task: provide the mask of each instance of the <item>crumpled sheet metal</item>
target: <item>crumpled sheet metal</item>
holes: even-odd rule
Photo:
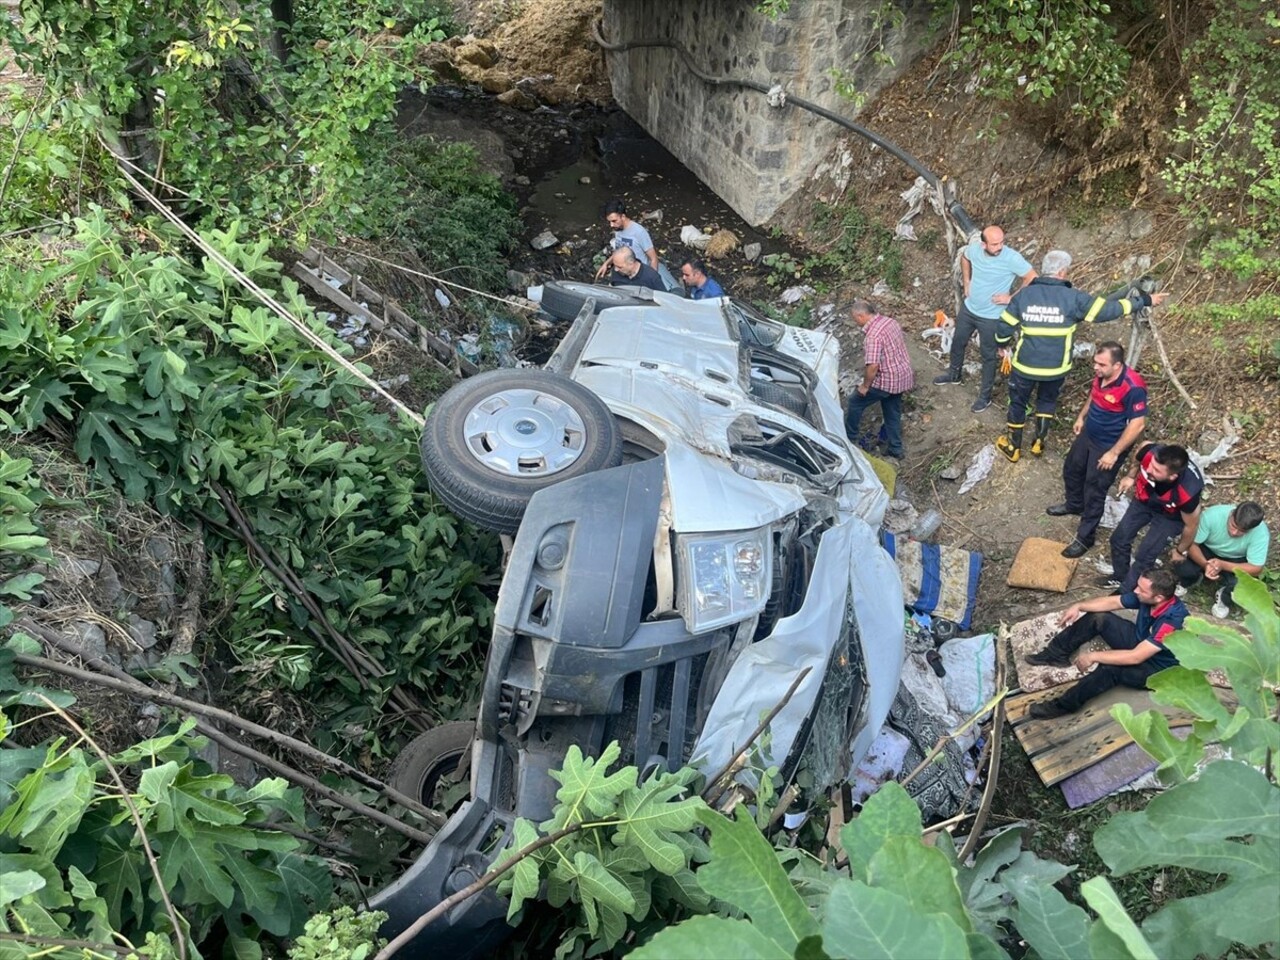
[[[771,636],[746,648],[730,669],[693,751],[693,764],[714,773],[732,760],[765,714],[780,702],[791,684],[805,667],[813,668],[771,724],[773,758],[786,757],[816,702],[828,661],[842,633],[842,620],[851,589],[859,628],[868,686],[865,724],[854,739],[850,766],[862,757],[881,728],[896,695],[903,658],[903,608],[900,582],[894,563],[879,545],[875,531],[860,519],[852,517],[822,535],[805,604],[795,615],[781,619]]]

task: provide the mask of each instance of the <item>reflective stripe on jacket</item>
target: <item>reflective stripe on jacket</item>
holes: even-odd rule
[[[1071,367],[1073,338],[1079,323],[1106,322],[1132,314],[1136,304],[1127,299],[1111,301],[1074,289],[1068,281],[1051,277],[1037,277],[1013,297],[997,323],[996,340],[999,345],[1007,344],[1019,331],[1021,335],[1012,360],[1012,367],[1031,379],[1047,380],[1065,376]]]

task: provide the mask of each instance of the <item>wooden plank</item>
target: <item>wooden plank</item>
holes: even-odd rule
[[[1027,714],[1032,704],[1054,698],[1062,688],[1052,688],[1011,698],[1007,703],[1007,712],[1017,737],[1045,785],[1052,785],[1114,754],[1134,742],[1121,725],[1110,716],[1110,709],[1118,703],[1128,703],[1136,713],[1155,708],[1167,718],[1171,726],[1190,723],[1193,717],[1184,710],[1155,704],[1146,690],[1116,687],[1091,701],[1074,714],[1048,720],[1034,720]],[[1235,703],[1228,691],[1215,691],[1228,707]]]

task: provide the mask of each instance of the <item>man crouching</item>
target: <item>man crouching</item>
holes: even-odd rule
[[[1142,690],[1151,675],[1177,664],[1177,658],[1164,646],[1168,635],[1181,628],[1189,611],[1175,593],[1177,580],[1172,571],[1159,568],[1140,575],[1133,592],[1100,597],[1072,604],[1063,613],[1058,625],[1065,627],[1040,652],[1026,656],[1026,663],[1045,666],[1068,666],[1072,664],[1071,653],[1095,637],[1101,637],[1111,649],[1099,652],[1087,651],[1075,659],[1075,665],[1085,676],[1065,693],[1056,698],[1031,705],[1028,715],[1035,719],[1051,719],[1077,711],[1089,700],[1118,684]],[[1113,611],[1123,609],[1138,610],[1136,622],[1131,622]],[[1094,663],[1098,667],[1091,673],[1086,673]]]

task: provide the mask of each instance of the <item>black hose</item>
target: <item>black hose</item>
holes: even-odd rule
[[[704,82],[716,86],[735,86],[756,91],[767,95],[772,88],[755,80],[713,76],[701,70],[688,51],[676,41],[661,39],[646,39],[614,44],[605,40],[601,32],[600,24],[597,20],[592,26],[593,39],[603,49],[610,52],[623,52],[636,48],[658,47],[672,49],[681,57],[689,71]],[[892,142],[832,111],[804,98],[787,94],[786,101],[838,125],[866,139],[898,159],[938,190],[942,185],[940,178],[913,156]],[[958,200],[952,199],[947,204],[947,209],[965,234],[970,234],[977,230],[977,226]]]

